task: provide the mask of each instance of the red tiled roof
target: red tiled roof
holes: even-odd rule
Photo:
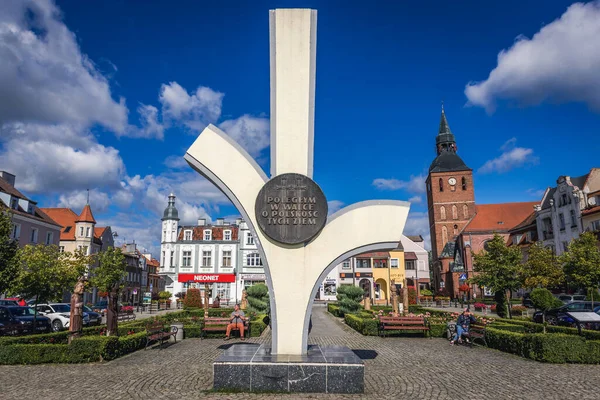
[[[207,225],[203,226],[191,226],[183,227],[179,233],[178,237],[178,241],[183,241],[185,231],[192,230],[192,241],[203,241],[203,231],[207,229],[212,229],[212,241],[219,241],[223,240],[225,230],[230,230],[232,236],[231,240],[234,241],[238,240],[238,227],[233,225],[226,225],[216,226]]]
[[[60,238],[61,242],[63,240],[67,241],[71,240],[75,240],[75,221],[78,216],[71,209],[67,208],[44,208],[41,210],[48,215],[59,224],[64,228],[61,231]]]
[[[540,202],[519,202],[517,203],[485,204],[481,205],[476,205],[476,213],[472,220],[468,223],[463,232],[492,231],[507,231],[515,227],[525,220],[532,212],[534,206]]]
[[[359,255],[355,256],[358,258],[388,258],[389,256],[389,252],[370,252],[366,253],[363,253]]]
[[[101,238],[104,232],[107,228],[108,227],[95,227],[94,230],[94,237],[99,238]]]
[[[600,212],[600,205],[582,211],[582,216],[585,216],[597,213],[598,212]]]
[[[75,222],[87,222],[96,224],[96,220],[94,218],[90,207],[89,204],[86,204],[83,209],[81,213]]]

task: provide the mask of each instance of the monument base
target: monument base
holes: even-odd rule
[[[233,344],[213,363],[214,383],[213,388],[217,390],[259,392],[321,393],[364,393],[364,363],[357,355],[348,348],[343,346],[329,346],[309,345],[307,355],[272,355],[270,346],[248,343]]]

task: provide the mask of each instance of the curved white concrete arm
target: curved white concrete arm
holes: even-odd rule
[[[255,225],[254,206],[257,194],[268,179],[261,167],[255,161],[241,146],[225,133],[211,124],[203,130],[184,156],[189,165],[216,185],[234,204],[250,224]]]

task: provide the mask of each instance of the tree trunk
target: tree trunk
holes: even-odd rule
[[[118,292],[111,290],[108,295],[107,320],[107,327],[106,336],[112,336],[118,334],[118,322],[117,318],[118,314]]]
[[[507,307],[508,315],[509,319],[512,319],[511,300],[511,290],[509,290],[505,292],[505,294],[507,298]]]
[[[594,309],[594,293],[596,290],[596,288],[592,288],[591,292],[590,290],[591,296],[592,308],[592,312]]]
[[[37,322],[38,310],[37,312],[38,298],[40,296],[36,295],[35,297],[34,310],[34,314],[33,325],[34,333],[36,332]]]
[[[543,318],[543,332],[545,335],[546,331],[546,320],[545,318],[546,314],[546,310],[543,310],[542,316]]]

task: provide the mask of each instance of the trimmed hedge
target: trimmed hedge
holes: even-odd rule
[[[340,309],[340,307],[335,304],[328,303],[327,306],[329,314],[330,313],[337,317],[343,318],[344,317],[343,313]]]

